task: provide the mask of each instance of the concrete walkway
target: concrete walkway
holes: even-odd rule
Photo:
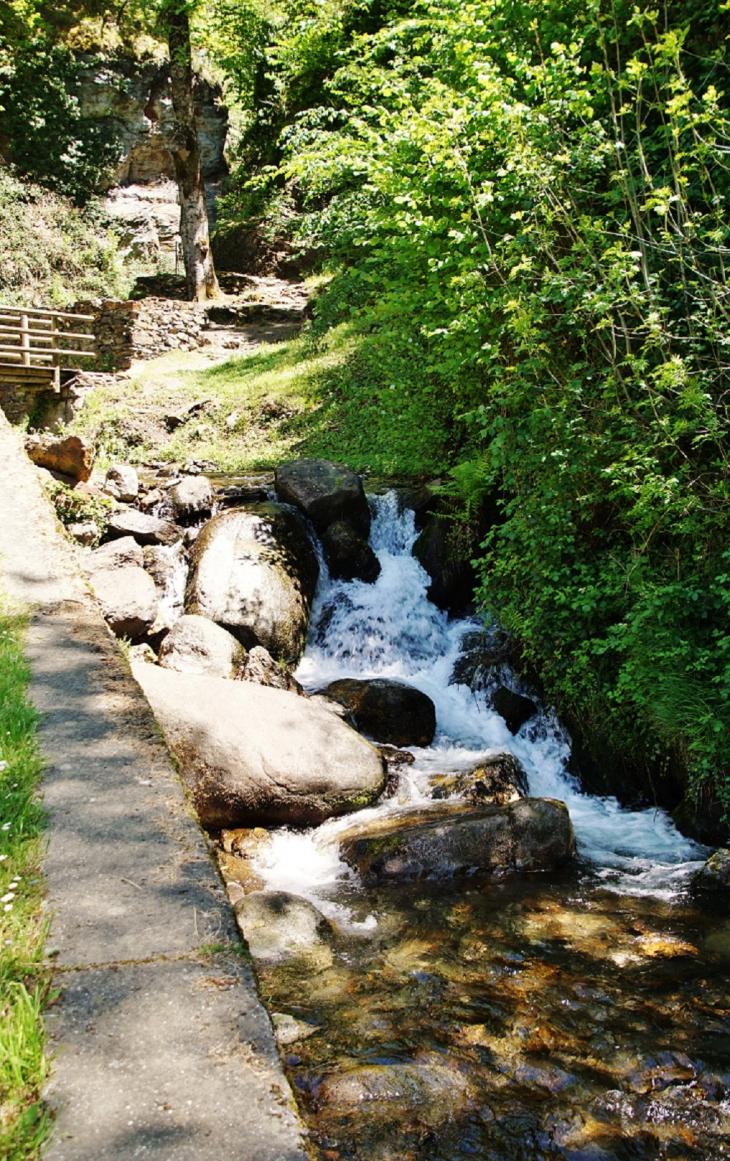
[[[24,455],[18,435],[0,415],[0,572],[5,589],[32,609],[28,649],[32,670],[31,698],[42,712],[41,744],[48,763],[43,790],[50,819],[46,872],[52,918],[49,948],[57,953],[55,982],[63,991],[46,1016],[53,1050],[57,1052],[47,1098],[57,1112],[56,1130],[47,1154],[49,1161],[118,1161],[138,1158],[171,1161],[305,1161],[302,1129],[251,970],[243,956],[228,904],[201,831],[190,811],[147,703],[88,594],[73,552],[58,526],[35,469]]]

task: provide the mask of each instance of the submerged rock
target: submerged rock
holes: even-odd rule
[[[322,1030],[317,1026],[298,1019],[287,1013],[271,1012],[271,1018],[274,1029],[274,1034],[278,1045],[285,1046],[302,1041]]]
[[[505,805],[529,794],[528,782],[526,772],[515,757],[509,751],[485,759],[470,770],[435,776],[431,781],[433,788],[432,798],[439,800],[459,796],[474,801],[490,802],[499,805]]]
[[[277,963],[293,958],[304,958],[311,970],[320,970],[332,965],[333,957],[329,942],[334,933],[328,920],[310,901],[295,895],[278,891],[263,891],[247,895],[235,905],[236,919],[253,958],[266,963]]]
[[[524,798],[508,805],[476,808],[452,803],[440,803],[383,817],[353,828],[339,835],[340,852],[344,860],[357,869],[366,882],[391,879],[445,878],[477,869],[533,871],[552,870],[569,861],[576,851],[573,829],[565,803],[550,799]]]
[[[96,572],[92,578],[92,587],[102,609],[103,616],[114,634],[119,637],[138,638],[147,632],[155,622],[158,608],[158,597],[154,582],[142,568],[132,565],[116,569]]]
[[[418,1052],[413,1060],[398,1060],[387,1063],[369,1064],[326,1076],[318,1085],[315,1095],[319,1104],[348,1108],[374,1102],[401,1103],[411,1106],[448,1104],[453,1113],[467,1101],[473,1093],[466,1069],[457,1061],[435,1052]]]
[[[376,554],[365,539],[357,533],[347,521],[336,521],[326,529],[321,538],[324,555],[331,577],[348,581],[358,579],[366,583],[374,583],[380,574],[381,566]]]
[[[155,545],[145,545],[142,550],[144,568],[151,576],[160,591],[164,593],[173,579],[178,566],[175,559],[165,548]]]
[[[269,824],[316,825],[327,818],[368,806],[377,798],[385,783],[384,762],[373,746],[330,712],[295,694],[243,682],[233,682],[214,677],[175,673],[158,667],[134,665],[132,671],[147,696],[169,746],[178,761],[202,824],[213,829]]]
[[[361,479],[350,469],[322,459],[307,458],[291,462],[277,468],[275,475],[275,489],[280,500],[295,506],[309,518],[317,531],[322,532],[334,522],[345,520],[366,540],[370,529],[370,514]]]
[[[245,651],[238,641],[224,629],[206,618],[190,614],[181,617],[173,626],[160,646],[159,662],[162,667],[182,673],[198,674],[231,679],[235,677],[245,657]]]
[[[357,729],[379,742],[399,747],[412,745],[429,746],[433,740],[436,727],[435,703],[425,694],[404,682],[383,678],[362,680],[358,679],[342,679],[335,681],[319,692],[347,709]]]
[[[306,640],[311,603],[317,583],[319,568],[316,555],[301,515],[289,505],[266,503],[251,508],[227,511],[216,516],[204,526],[191,551],[191,564],[186,593],[185,611],[205,616],[227,629],[248,649],[260,644],[276,659],[290,665],[297,664]]]
[[[505,721],[508,728],[513,735],[517,733],[523,724],[532,718],[537,712],[537,706],[532,700],[503,686],[499,686],[494,695],[492,701],[493,708]]]
[[[301,685],[287,668],[274,660],[265,648],[261,646],[256,646],[245,655],[235,676],[240,680],[296,693],[302,696],[306,695]]]
[[[696,886],[705,889],[724,891],[730,891],[730,849],[722,848],[714,853],[694,876],[693,881]]]

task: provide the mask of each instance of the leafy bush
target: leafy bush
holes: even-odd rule
[[[69,48],[62,44],[51,44],[45,36],[36,35],[19,43],[0,35],[0,105],[3,135],[7,138],[9,152],[7,157],[20,175],[45,185],[81,205],[100,190],[105,177],[110,175],[118,157],[119,145],[110,123],[82,116],[79,97],[79,62]]]
[[[649,758],[674,754],[701,779],[723,781],[730,762],[730,682],[727,407],[729,113],[714,76],[725,55],[724,18],[713,5],[697,3],[686,25],[659,24],[657,15],[598,0],[586,9],[498,0],[464,4],[443,0],[415,7],[411,17],[359,41],[331,81],[327,103],[303,114],[289,135],[284,177],[299,186],[307,215],[299,230],[303,245],[319,244],[337,265],[319,314],[321,327],[349,317],[407,366],[409,352],[418,350],[417,375],[406,371],[400,391],[415,394],[410,423],[440,428],[439,405],[471,425],[461,453],[475,465],[454,477],[454,491],[500,490],[504,518],[483,547],[481,598],[485,609],[512,630],[553,697]]]
[[[101,297],[123,297],[129,288],[129,276],[124,270],[114,235],[108,231],[100,212],[93,203],[81,210],[74,207],[67,199],[32,184],[22,182],[7,171],[0,169],[0,300],[6,305],[61,305]]]
[[[97,542],[105,528],[115,507],[113,500],[107,497],[86,495],[75,491],[59,481],[52,480],[47,485],[47,489],[59,520],[65,526],[92,520],[97,526],[98,532]]]

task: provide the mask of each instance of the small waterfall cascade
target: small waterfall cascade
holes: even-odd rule
[[[612,798],[599,798],[584,794],[568,771],[570,740],[551,711],[542,710],[513,737],[502,718],[488,706],[485,696],[451,680],[465,635],[483,626],[473,620],[450,620],[426,596],[430,578],[410,552],[417,534],[413,512],[401,510],[395,492],[376,498],[370,541],[382,567],[376,583],[333,581],[323,567],[313,611],[309,641],[296,676],[310,694],[340,677],[389,677],[404,680],[429,696],[436,705],[437,731],[432,747],[412,748],[416,762],[404,768],[396,795],[361,816],[365,818],[429,799],[429,779],[438,774],[472,768],[486,756],[510,750],[527,771],[531,794],[564,800],[569,809],[585,871],[620,893],[672,899],[683,887],[704,856],[704,849],[681,835],[665,812],[659,809],[627,810]],[[353,822],[351,817],[329,821],[307,834],[279,831],[256,865],[270,889],[288,890],[311,898],[326,912],[343,918],[341,905],[333,901],[353,886],[353,872],[338,860],[334,837]],[[375,923],[368,916],[359,925]]]

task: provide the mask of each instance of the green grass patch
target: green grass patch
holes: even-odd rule
[[[114,460],[142,463],[156,459],[180,462],[193,460],[210,461],[222,472],[243,473],[269,469],[289,458],[319,456],[345,462],[356,471],[416,477],[441,471],[450,458],[451,401],[441,393],[425,391],[418,363],[380,347],[376,338],[342,324],[315,342],[307,333],[289,342],[262,346],[255,351],[207,367],[203,353],[179,353],[153,361],[136,370],[131,379],[92,392],[70,430],[93,438],[101,464]],[[197,403],[205,405],[170,434],[164,419]]]
[[[38,798],[42,766],[36,738],[37,715],[26,694],[29,670],[23,651],[24,618],[0,594],[0,1156],[7,1161],[29,1161],[38,1157],[51,1123],[42,1101],[42,1088],[48,1068],[42,1011],[49,992],[50,974],[41,957],[47,924],[42,911],[43,887],[40,871],[43,844],[44,814]]]

